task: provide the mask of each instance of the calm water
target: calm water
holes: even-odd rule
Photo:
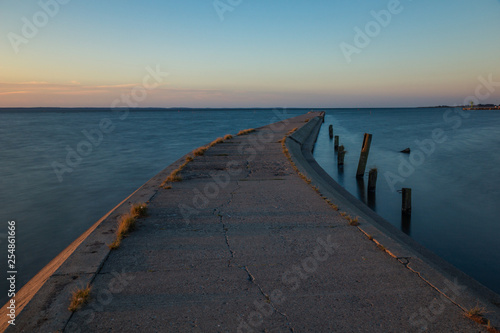
[[[9,219],[17,221],[17,250],[18,288],[25,283],[77,237],[117,204],[165,167],[193,149],[225,134],[270,123],[275,116],[272,110],[235,110],[143,111],[131,112],[125,120],[119,120],[119,114],[108,112],[62,112],[0,112],[0,201],[3,205],[0,215],[0,247],[7,248],[5,236]],[[500,275],[500,249],[497,240],[500,235],[499,209],[495,204],[500,198],[498,183],[500,179],[499,163],[500,116],[492,111],[482,111],[468,118],[456,129],[457,121],[444,122],[442,109],[363,109],[359,110],[328,110],[325,126],[331,123],[348,151],[344,173],[337,173],[332,143],[328,138],[328,125],[322,128],[315,152],[318,162],[352,193],[359,193],[354,175],[364,131],[374,134],[368,166],[376,165],[380,170],[375,209],[392,223],[400,228],[400,194],[391,192],[384,178],[384,172],[398,173],[400,150],[407,147],[415,148],[414,140],[430,139],[432,129],[442,128],[448,138],[445,143],[437,144],[434,152],[403,182],[394,187],[411,187],[413,191],[413,212],[411,225],[404,228],[412,237],[499,293],[498,282]],[[104,118],[109,118],[115,127],[113,131],[104,135],[102,141],[68,173],[63,174],[61,183],[52,168],[52,162],[66,163],[67,149],[76,149],[79,143],[86,140],[82,130],[93,131]],[[302,114],[310,110],[288,110],[289,117]],[[6,292],[0,292],[0,301],[7,301]],[[7,264],[2,260],[0,267],[5,273]],[[1,289],[8,290],[2,278]]]
[[[190,151],[228,133],[235,133],[242,129],[263,126],[270,123],[275,116],[271,110],[247,111],[243,110],[189,111],[167,111],[156,112],[144,111],[131,112],[126,119],[120,120],[120,114],[109,112],[46,112],[26,113],[0,112],[0,200],[2,207],[0,214],[0,253],[7,253],[6,234],[8,220],[17,221],[17,252],[18,288],[23,285],[76,238],[122,200],[168,165]],[[98,127],[101,119],[109,118],[115,127],[111,133],[104,135],[100,144],[69,173],[64,173],[61,183],[52,168],[52,162],[66,163],[67,148],[76,149],[79,143],[87,139],[81,131],[86,130],[90,133]],[[5,302],[7,298],[7,280],[2,278],[1,283],[0,301]],[[3,272],[7,271],[6,260],[1,260],[0,267]],[[308,111],[288,111],[291,117]]]
[[[353,194],[366,203],[391,223],[434,252],[497,292],[500,291],[500,168],[500,111],[473,111],[470,115],[459,109],[339,109],[328,111],[316,146],[314,155],[318,162],[332,177]],[[367,175],[364,184],[357,182],[355,178],[364,132],[373,134],[367,170],[372,167],[378,168],[377,197],[369,199],[366,190]],[[343,171],[337,169],[333,141],[329,140],[328,124],[333,124],[335,133],[348,152],[345,157],[345,166]],[[412,188],[412,210],[411,221],[401,221],[401,194],[396,191],[404,187]],[[411,156],[398,152],[408,147],[412,149]]]

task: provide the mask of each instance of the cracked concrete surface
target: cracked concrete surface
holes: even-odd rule
[[[479,332],[487,330],[466,318],[458,305],[466,294],[475,299],[475,294],[454,285],[438,272],[429,274],[428,264],[403,246],[390,250],[397,254],[394,258],[380,249],[363,233],[368,233],[387,246],[379,229],[371,229],[363,220],[359,228],[350,226],[341,215],[330,207],[320,195],[298,176],[283,153],[279,140],[294,127],[315,126],[313,119],[319,113],[311,113],[258,129],[251,134],[234,138],[212,148],[189,164],[182,172],[183,181],[172,185],[172,189],[159,189],[150,200],[148,217],[139,220],[137,230],[123,240],[119,249],[111,252],[93,279],[92,302],[76,313],[65,324],[65,332],[192,332],[422,332]],[[455,297],[441,292],[446,288],[461,295]],[[303,143],[299,132],[293,140]],[[422,279],[414,272],[426,272]]]

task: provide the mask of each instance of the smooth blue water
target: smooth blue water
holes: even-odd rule
[[[315,148],[314,155],[319,164],[339,183],[395,226],[407,233],[417,241],[495,291],[500,292],[500,200],[500,111],[481,111],[465,112],[460,109],[437,109],[341,109],[328,111]],[[375,166],[378,170],[378,179],[375,199],[370,201],[366,190],[367,176],[363,185],[356,181],[356,174],[363,138],[365,131],[373,135],[367,170]],[[332,140],[329,139],[328,124],[333,124],[335,133],[348,152],[345,157],[344,171],[338,170]],[[402,221],[401,210],[401,194],[391,188],[398,190],[404,187],[412,188],[412,210],[411,221]],[[434,137],[434,150],[428,140],[433,140],[433,130],[440,134],[442,129],[442,134]],[[399,152],[407,147],[411,147],[412,153],[408,155]],[[413,168],[401,168],[402,173],[397,169],[409,162]],[[417,141],[426,143],[420,149]],[[393,176],[403,176],[395,181]]]
[[[0,270],[7,272],[7,244],[5,236],[7,232],[7,222],[14,219],[17,223],[17,283],[18,289],[23,285],[68,245],[111,209],[161,170],[188,152],[228,133],[235,133],[242,129],[258,127],[276,121],[274,112],[270,110],[232,110],[138,111],[132,112],[122,121],[119,117],[123,114],[110,112],[81,112],[56,110],[56,112],[0,112],[0,200],[2,207],[0,214],[0,253],[5,254],[5,260],[0,261]],[[103,136],[102,142],[69,173],[63,174],[61,183],[52,168],[52,162],[65,163],[67,148],[76,149],[79,143],[89,140],[82,134],[83,130],[91,131],[99,127],[101,120],[109,118],[115,127],[112,132]],[[0,279],[0,301],[7,301],[7,279]],[[287,112],[291,116],[308,112],[295,110]]]

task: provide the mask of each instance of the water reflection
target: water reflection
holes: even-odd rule
[[[411,215],[401,213],[401,230],[406,234],[410,236],[411,236]]]
[[[365,183],[363,178],[356,178],[357,184],[358,197],[363,203],[367,204],[366,199]]]
[[[376,191],[372,191],[368,190],[367,193],[368,193],[367,198],[368,196],[367,205],[374,211],[376,211]]]

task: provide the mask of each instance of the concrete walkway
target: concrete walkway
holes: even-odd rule
[[[485,295],[478,293],[462,281],[433,267],[430,276],[439,283],[434,284],[423,278],[399,256],[393,256],[361,231],[367,229],[396,245],[394,252],[408,250],[408,246],[373,226],[366,215],[360,213],[360,226],[351,226],[341,214],[330,206],[314,188],[298,175],[285,155],[280,140],[292,129],[307,126],[287,141],[291,152],[293,144],[302,147],[318,127],[318,113],[311,113],[258,129],[253,133],[228,140],[211,148],[188,164],[182,172],[182,181],[173,183],[171,189],[158,189],[149,201],[149,216],[140,220],[137,229],[122,241],[120,248],[109,253],[88,280],[92,282],[92,302],[60,322],[65,332],[424,332],[487,332],[486,328],[465,317],[463,311],[476,301],[488,308],[487,318],[499,318],[498,306],[491,303],[492,294]],[[38,320],[38,328],[51,320],[50,310],[38,313],[33,305],[26,311],[32,315],[45,316],[45,321]],[[30,331],[30,327],[22,324],[27,315],[20,314],[18,330]],[[301,158],[292,152],[298,165]]]

